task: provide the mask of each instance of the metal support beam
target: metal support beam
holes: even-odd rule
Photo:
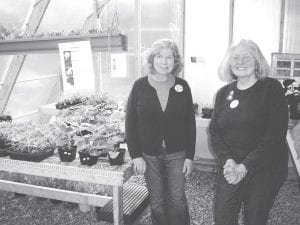
[[[286,0],[282,0],[281,3],[281,7],[280,22],[280,26],[279,41],[279,45],[278,52],[281,53],[282,53],[283,49],[284,36],[285,28],[285,12]]]
[[[5,76],[4,84],[1,90],[0,91],[0,111],[1,115],[3,113],[5,109],[14,86],[26,58],[26,55],[17,55],[13,57]],[[25,23],[25,27],[23,33],[23,34],[27,35],[36,33],[47,8],[50,2],[50,0],[36,0],[33,6],[33,8],[30,15]]]
[[[135,58],[135,70],[136,78],[141,77],[141,69],[142,65],[141,52],[142,47],[141,44],[141,28],[142,18],[141,13],[142,9],[141,4],[141,0],[135,0],[135,20],[136,22],[135,27],[136,31],[136,35]]]
[[[93,3],[93,12],[88,16],[86,18],[82,28],[82,32],[84,33],[88,33],[90,29],[91,30],[93,29],[97,30],[102,31],[101,24],[99,25],[98,23],[102,13],[105,7],[111,0],[103,0],[100,2],[97,1],[99,0],[94,0]]]
[[[234,6],[235,0],[230,0],[229,9],[229,39],[228,46],[230,47],[233,41],[234,27]]]
[[[95,87],[96,93],[104,92],[103,91],[103,82],[101,70],[102,70],[102,65],[101,61],[102,57],[102,53],[100,51],[99,53],[95,53],[94,56],[97,59],[93,61],[96,62],[94,66],[95,70],[94,69],[95,83]],[[94,0],[94,7],[93,16],[91,17],[96,25],[97,26],[95,26],[97,30],[102,31],[101,20],[100,22],[101,14],[105,7],[111,0],[102,0],[99,4],[98,0]],[[107,37],[107,50],[110,51],[111,44],[110,40],[111,41],[110,37]],[[85,19],[88,20],[88,19],[89,18]]]

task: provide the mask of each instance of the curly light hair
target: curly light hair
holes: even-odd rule
[[[269,76],[270,74],[270,67],[268,63],[257,44],[253,41],[251,40],[247,40],[243,39],[237,44],[231,45],[227,51],[225,56],[218,69],[218,73],[219,77],[222,81],[230,82],[237,79],[237,78],[233,73],[231,67],[231,63],[230,63],[233,53],[236,48],[240,46],[244,46],[248,48],[250,50],[249,54],[254,57],[255,61],[255,75],[258,80],[262,79]]]
[[[152,44],[151,48],[144,53],[144,68],[146,73],[155,73],[154,65],[153,63],[155,55],[157,55],[161,49],[166,48],[167,48],[171,49],[173,54],[174,60],[174,67],[171,73],[175,76],[178,76],[181,71],[182,71],[183,67],[183,65],[180,53],[177,45],[173,40],[169,39],[161,39],[156,41]]]

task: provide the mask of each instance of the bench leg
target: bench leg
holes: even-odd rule
[[[82,204],[78,204],[79,210],[82,212],[87,212],[91,211],[91,207],[92,208],[90,205]]]
[[[123,217],[123,196],[122,189],[124,189],[120,186],[113,186],[113,213],[114,225],[122,225],[124,224]]]

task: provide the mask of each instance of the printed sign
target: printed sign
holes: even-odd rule
[[[93,60],[90,42],[88,41],[81,41],[77,42],[73,42],[63,43],[58,44],[60,54],[62,73],[63,88],[64,94],[87,93],[93,93],[95,90],[95,80],[93,64]]]

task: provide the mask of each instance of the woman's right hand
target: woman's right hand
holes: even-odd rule
[[[247,170],[245,166],[242,164],[238,164],[232,159],[228,159],[225,164],[223,168],[224,168],[223,173],[225,178],[229,184],[236,184],[240,182],[246,175],[247,174]]]
[[[146,169],[146,164],[143,158],[141,157],[133,159],[133,169],[136,174],[141,174],[141,175],[145,173]]]

